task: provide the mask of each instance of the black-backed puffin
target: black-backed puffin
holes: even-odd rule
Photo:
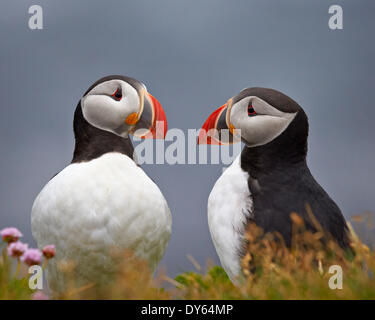
[[[112,249],[124,250],[131,249],[136,256],[149,262],[152,271],[156,268],[163,255],[170,238],[171,230],[171,214],[166,201],[158,187],[137,164],[129,134],[134,134],[147,138],[164,138],[167,130],[166,116],[159,102],[150,94],[142,83],[132,78],[113,74],[96,81],[81,98],[75,110],[74,119],[75,148],[72,163],[51,179],[38,195],[33,205],[31,218],[33,235],[40,248],[53,243],[56,247],[56,259],[51,259],[47,269],[47,278],[50,288],[57,293],[65,290],[65,280],[57,268],[60,261],[71,261],[76,265],[75,270],[79,283],[105,283],[115,269]],[[155,129],[157,121],[161,131]]]
[[[330,233],[340,246],[345,247],[349,245],[347,226],[340,209],[313,177],[306,163],[308,130],[308,118],[302,108],[294,101],[282,93],[272,89],[260,88],[247,88],[229,100],[209,117],[201,129],[198,140],[199,144],[228,144],[242,140],[245,145],[240,155],[223,173],[214,185],[208,200],[208,220],[211,236],[222,265],[231,279],[235,281],[241,273],[240,261],[243,253],[244,235],[248,223],[253,222],[265,232],[279,232],[283,237],[287,245],[290,245],[292,222],[289,215],[293,212],[298,213],[305,221],[307,228],[313,229],[306,211],[306,203],[310,206],[315,217],[324,230]],[[240,135],[236,130],[240,129]]]

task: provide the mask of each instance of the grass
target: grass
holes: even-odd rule
[[[238,280],[237,286],[233,285],[223,269],[218,266],[212,266],[202,273],[197,265],[197,272],[186,272],[173,279],[162,273],[152,277],[145,262],[137,260],[128,252],[124,253],[126,263],[121,265],[113,283],[104,287],[89,284],[85,286],[75,286],[74,278],[70,279],[68,291],[56,298],[63,299],[202,299],[375,299],[375,251],[363,243],[352,229],[351,250],[345,251],[338,247],[321,229],[314,233],[305,229],[303,221],[294,213],[291,217],[294,224],[292,246],[288,249],[276,234],[263,234],[261,230],[251,225],[246,234],[247,246],[242,262],[243,277]],[[28,288],[28,284],[26,268],[20,272],[19,276],[15,278],[12,258],[4,254],[0,264],[0,299],[32,299],[33,291]],[[333,264],[341,267],[343,276],[342,289],[332,290],[329,285],[330,278],[336,276],[336,271],[328,272]],[[61,272],[65,272],[68,278],[72,277],[74,266],[61,268]],[[334,277],[331,282],[338,284]],[[359,221],[363,224],[369,221]],[[374,227],[369,225],[370,230]]]
[[[12,261],[6,255],[4,250],[2,257],[0,261],[0,300],[26,300],[30,299],[33,292],[28,286],[28,279],[25,277],[15,277],[12,268]]]

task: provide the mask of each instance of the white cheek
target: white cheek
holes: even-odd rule
[[[101,129],[108,130],[112,130],[117,128],[123,124],[127,114],[128,110],[126,103],[116,101],[109,97],[104,95],[89,95],[82,99],[81,103],[83,114],[86,120],[92,125]]]
[[[295,114],[291,114],[290,117],[277,117],[265,115],[261,115],[253,117],[246,118],[237,123],[233,123],[236,128],[241,128],[241,135],[244,140],[251,146],[256,146],[265,144],[271,141],[281,134],[288,126],[294,118]]]
[[[248,146],[256,146],[263,145],[270,142],[282,133],[289,125],[293,120],[297,113],[285,113],[273,107],[263,100],[257,97],[247,97],[233,105],[230,115],[230,121],[236,129],[241,129],[241,136],[246,142]],[[250,100],[257,114],[252,117],[248,116],[247,110]]]
[[[84,118],[92,125],[100,129],[112,132],[119,135],[126,135],[129,127],[125,122],[126,118],[132,113],[138,113],[140,109],[140,102],[138,94],[135,88],[123,81],[111,80],[98,85],[89,92],[86,96],[81,99],[81,105]],[[114,100],[110,95],[114,93],[119,86],[121,86],[123,95],[122,99],[119,101]]]

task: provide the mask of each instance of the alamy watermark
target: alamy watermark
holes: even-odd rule
[[[329,268],[328,273],[333,275],[329,277],[328,285],[331,290],[338,290],[336,289],[343,290],[343,271],[341,265],[331,265]],[[28,283],[31,290],[43,290],[43,268],[38,265],[30,266],[28,271],[30,275]]]
[[[171,165],[180,164],[219,164],[230,165],[236,158],[240,154],[242,147],[240,143],[236,143],[228,145],[208,145],[201,140],[215,138],[217,142],[219,133],[216,129],[209,130],[204,136],[200,135],[200,145],[197,144],[197,140],[200,130],[194,129],[188,129],[187,133],[180,129],[175,128],[167,131],[165,139],[142,139],[135,133],[133,140],[140,143],[135,146],[133,159],[137,159],[137,164],[167,164]],[[229,129],[223,129],[219,131],[221,139],[228,142],[232,134]],[[156,125],[156,134],[164,132],[164,123],[159,121]],[[241,131],[236,129],[233,133],[239,137]]]
[[[343,30],[343,10],[342,6],[336,4],[329,7],[328,12],[331,16],[329,18],[328,25],[331,30]],[[31,30],[43,30],[43,8],[39,5],[33,5],[29,7],[28,12],[31,16],[30,16],[28,21],[28,25]]]
[[[30,275],[28,283],[30,289],[33,290],[42,290],[43,288],[43,270],[41,266],[37,265],[29,266],[28,273],[32,275]]]
[[[342,30],[343,28],[343,8],[339,5],[331,5],[328,10],[328,13],[331,15],[328,22],[328,25],[331,30]]]
[[[28,25],[31,30],[42,30],[43,28],[43,10],[41,6],[39,5],[33,5],[29,7],[28,13],[31,14],[28,21]]]
[[[330,289],[334,290],[339,289],[343,289],[343,271],[341,266],[339,265],[331,265],[328,271],[329,274],[333,274],[329,279],[328,284]]]

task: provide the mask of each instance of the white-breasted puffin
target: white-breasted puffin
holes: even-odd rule
[[[47,279],[50,287],[56,294],[65,290],[65,280],[58,268],[57,264],[62,261],[72,261],[75,265],[75,272],[79,283],[105,283],[114,271],[113,249],[123,250],[128,249],[132,250],[136,256],[149,262],[152,271],[156,268],[163,255],[170,238],[171,230],[171,214],[166,201],[158,187],[137,164],[129,134],[134,134],[147,138],[164,138],[167,130],[166,116],[160,103],[150,94],[142,83],[132,78],[116,75],[111,75],[96,81],[86,92],[80,100],[75,111],[74,118],[75,150],[71,164],[51,179],[38,195],[33,205],[31,219],[33,235],[39,248],[52,243],[56,246],[56,258],[49,262],[47,270]],[[159,130],[155,129],[158,122]]]
[[[294,101],[282,93],[272,89],[262,88],[247,88],[229,100],[209,117],[201,129],[198,140],[198,144],[228,144],[242,140],[245,145],[240,155],[215,183],[208,200],[208,220],[211,236],[222,265],[234,283],[241,274],[240,264],[245,243],[244,234],[248,223],[254,223],[265,232],[277,232],[282,235],[287,245],[291,244],[292,222],[289,214],[296,212],[303,218],[308,229],[314,229],[306,211],[306,203],[310,206],[315,217],[323,229],[327,232],[344,248],[349,246],[348,232],[346,222],[339,208],[313,177],[306,163],[308,130],[308,118],[302,108]],[[223,129],[227,129],[225,135]],[[240,135],[236,130],[240,129]]]

